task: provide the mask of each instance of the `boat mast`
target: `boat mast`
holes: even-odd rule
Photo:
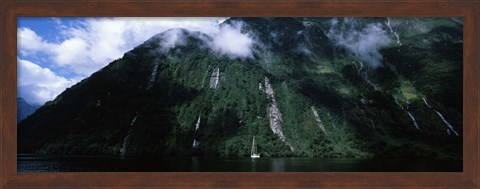
[[[255,153],[254,150],[255,141],[255,137],[253,137],[253,141],[251,151],[251,156]]]

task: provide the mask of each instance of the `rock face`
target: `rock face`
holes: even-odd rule
[[[294,156],[300,157],[413,158],[462,158],[462,96],[462,69],[463,23],[451,18],[411,19],[385,18],[232,18],[221,24],[234,28],[235,24],[243,26],[237,30],[255,41],[244,50],[240,43],[229,46],[215,42],[214,37],[198,32],[176,29],[154,36],[115,61],[63,92],[52,101],[47,103],[18,124],[18,153],[143,156],[249,156],[251,147],[251,140],[254,135],[258,151],[263,157]],[[241,58],[218,50],[219,45],[233,52],[251,52]],[[181,42],[165,39],[173,33]]]
[[[271,103],[268,109],[268,114],[270,123],[270,127],[274,134],[278,136],[278,138],[282,141],[287,145],[288,145],[291,151],[294,151],[294,147],[288,142],[287,141],[282,129],[281,123],[282,121],[282,115],[277,106],[277,103],[275,99],[275,94],[271,85],[268,78],[266,76],[264,80],[265,89],[265,93],[266,93],[268,98],[271,102]]]

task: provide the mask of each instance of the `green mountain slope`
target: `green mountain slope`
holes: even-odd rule
[[[72,87],[18,124],[18,153],[180,156],[249,156],[253,135],[262,156],[275,156],[385,158],[396,157],[461,159],[462,153],[462,53],[463,39],[461,22],[450,18],[423,19],[385,18],[344,19],[330,18],[231,18],[222,24],[243,23],[242,32],[250,34],[257,41],[252,47],[253,56],[249,58],[232,57],[208,48],[211,36],[177,28],[157,35]],[[182,37],[182,43],[165,49],[171,31]]]

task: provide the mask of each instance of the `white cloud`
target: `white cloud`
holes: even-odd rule
[[[230,58],[253,58],[254,51],[253,46],[256,42],[253,37],[248,33],[242,33],[243,23],[241,22],[233,22],[233,23],[221,25],[207,25],[197,29],[200,30],[188,30],[191,31],[198,31],[202,34],[194,33],[189,33],[192,35],[203,41],[205,46],[201,46],[200,48],[209,48],[218,54],[227,56]],[[159,37],[161,38],[159,46],[161,47],[155,52],[165,53],[176,46],[186,45],[185,36],[186,38],[187,33],[180,29],[172,29],[162,33]]]
[[[177,46],[181,46],[186,44],[185,37],[182,30],[180,29],[171,29],[162,33],[161,38],[160,47],[161,48],[157,49],[159,53],[165,53]]]
[[[48,42],[28,28],[18,28],[18,37],[19,51],[23,54],[41,52],[48,54],[55,64],[83,77],[89,76],[90,74],[103,67],[115,59],[119,58],[126,52],[139,45],[154,35],[163,32],[172,28],[184,28],[193,31],[199,31],[203,33],[217,33],[220,31],[218,24],[225,20],[225,18],[170,18],[166,17],[160,18],[89,18],[78,20],[73,24],[68,26],[61,23],[60,19],[54,18],[61,30],[58,34],[63,36],[58,39],[65,39],[58,42]],[[231,48],[229,50],[236,50]]]
[[[242,26],[243,26],[241,22],[235,22],[231,25],[225,25],[220,28],[219,32],[212,34],[213,39],[209,46],[214,50],[220,53],[228,56],[233,58],[236,57],[245,58],[249,58],[253,57],[253,52],[252,47],[255,42],[252,37],[247,33],[241,33]]]
[[[76,61],[87,52],[88,48],[88,43],[83,40],[79,38],[72,38],[64,41],[60,44],[57,44],[54,49],[50,49],[55,55],[55,59],[58,65],[63,66],[68,65],[72,62]],[[67,53],[62,53],[62,52],[66,52]]]
[[[56,21],[58,34],[51,39],[40,35],[28,28],[18,28],[18,48],[20,55],[39,54],[46,56],[46,60],[52,62],[50,69],[44,68],[26,60],[31,60],[27,57],[21,57],[25,60],[19,60],[19,66],[23,73],[32,73],[37,69],[37,79],[33,79],[29,74],[20,74],[19,80],[24,84],[20,88],[20,93],[27,96],[27,100],[31,97],[36,103],[40,103],[51,100],[73,81],[66,78],[59,72],[71,74],[67,77],[77,77],[82,79],[102,68],[115,59],[120,58],[126,52],[141,44],[156,34],[175,28],[184,28],[190,31],[198,31],[210,37],[209,41],[205,41],[208,47],[220,54],[235,58],[244,58],[253,57],[252,46],[255,42],[249,34],[241,32],[242,26],[241,22],[236,22],[231,25],[219,25],[227,18],[170,18],[166,17],[160,18],[122,18],[116,17],[112,18],[88,18],[66,23],[57,18],[46,18]],[[172,30],[162,45],[168,50],[177,45],[184,45],[182,36]],[[48,79],[41,79],[44,75]],[[27,86],[28,81],[33,82]]]
[[[43,105],[46,101],[51,100],[67,88],[74,84],[76,81],[72,79],[67,79],[63,77],[57,75],[48,68],[43,68],[36,64],[35,63],[17,58],[18,70],[18,88],[19,96],[24,98],[28,103],[34,104],[38,104]]]
[[[382,63],[381,62],[383,58],[379,50],[384,47],[385,47],[391,43],[391,40],[388,32],[383,29],[382,25],[377,23],[373,24],[362,25],[354,19],[350,18],[344,18],[342,24],[336,19],[332,19],[331,24],[333,25],[329,31],[328,35],[332,42],[339,46],[344,48],[351,53],[361,60],[366,62],[370,66],[374,68],[381,67]]]
[[[31,29],[27,28],[19,28],[18,31],[17,44],[21,53],[25,55],[40,51],[47,49],[51,46],[48,42],[45,41],[33,31]]]

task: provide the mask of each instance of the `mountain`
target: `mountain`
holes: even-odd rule
[[[255,135],[258,152],[263,156],[335,157],[374,158],[439,158],[462,159],[462,85],[463,23],[455,18],[320,18],[230,18],[221,24],[228,32],[240,34],[222,41],[221,34],[214,35],[182,29],[172,29],[156,35],[100,70],[63,92],[20,123],[18,129],[18,152],[44,154],[82,154],[134,156],[249,156],[252,139]]]
[[[35,110],[39,108],[41,106],[36,105],[32,105],[26,102],[23,98],[19,97],[18,99],[17,97],[17,123],[24,119],[30,115],[35,112]]]

